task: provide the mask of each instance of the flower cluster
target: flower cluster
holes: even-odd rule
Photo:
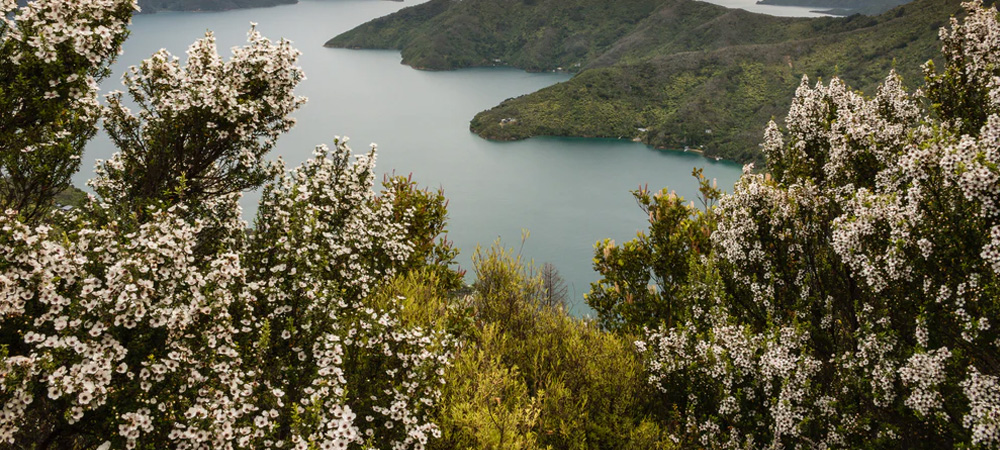
[[[58,427],[76,425],[97,426],[112,407],[120,419],[116,434],[125,448],[133,448],[136,442],[163,437],[173,431],[179,433],[173,440],[182,446],[222,446],[228,436],[251,431],[237,423],[254,405],[247,403],[248,385],[235,344],[240,331],[230,318],[230,311],[249,300],[233,286],[244,273],[237,254],[226,248],[200,258],[192,255],[200,224],[182,219],[178,211],[164,211],[137,229],[124,229],[115,225],[81,227],[67,240],[44,225],[31,230],[9,214],[2,218],[4,261],[2,269],[4,308],[2,328],[9,361],[17,361],[15,376],[4,379],[4,399],[28,400],[30,407],[4,417],[3,436],[9,444],[20,438],[64,432]],[[212,411],[211,415],[182,414],[195,408]],[[65,413],[66,425],[50,422]],[[45,398],[30,398],[37,392],[45,392]],[[39,416],[41,410],[56,416]]]
[[[993,447],[1000,446],[1000,380],[997,376],[984,375],[973,369],[966,380],[962,383],[963,393],[969,400],[970,412],[963,417],[963,425],[972,431],[972,443],[980,445],[985,445]]]
[[[650,381],[668,395],[677,395],[677,386],[694,386],[682,402],[687,421],[684,431],[694,436],[700,445],[742,448],[767,445],[778,446],[801,437],[801,428],[816,417],[813,379],[820,373],[822,363],[808,351],[809,333],[798,327],[777,327],[758,334],[750,327],[739,324],[723,307],[715,306],[705,314],[707,321],[694,320],[677,327],[646,332],[644,340],[635,342],[639,350],[649,356]]]
[[[71,49],[73,54],[84,58],[96,67],[103,64],[110,54],[116,54],[120,51],[121,37],[127,32],[128,16],[123,20],[119,14],[124,6],[130,12],[138,9],[136,0],[96,0],[84,2],[71,0],[46,0],[29,2],[22,8],[17,8],[17,2],[10,0],[0,4],[3,44],[18,43],[9,56],[15,65],[33,57],[48,64],[67,59],[67,50]]]
[[[78,170],[84,143],[94,135],[101,112],[97,97],[97,82],[110,74],[109,66],[121,49],[133,11],[137,9],[135,0],[35,0],[19,8],[15,1],[0,1],[0,93],[0,130],[4,130],[0,136],[0,177],[15,182],[0,184],[0,210],[15,209],[27,220],[36,220],[50,208],[53,196],[68,186],[69,178]]]
[[[996,10],[970,1],[964,22],[955,21],[941,33],[946,66],[940,75],[929,63],[927,89],[907,94],[896,75],[891,73],[872,99],[851,91],[838,79],[812,86],[803,78],[783,129],[773,122],[765,132],[766,173],[754,173],[749,166],[731,194],[720,199],[714,253],[702,259],[683,291],[690,310],[684,325],[648,331],[639,348],[648,356],[653,382],[672,395],[679,385],[687,395],[678,401],[688,415],[686,431],[703,445],[727,447],[900,445],[917,436],[934,446],[961,443],[997,447],[998,437],[1000,334],[994,329],[1000,295],[1000,110],[993,101],[1000,97],[1000,21]]]
[[[232,48],[232,58],[224,61],[219,55],[211,32],[188,48],[186,65],[162,49],[137,67],[133,66],[123,79],[130,97],[141,108],[137,116],[124,104],[122,91],[107,96],[109,106],[104,110],[106,130],[120,150],[103,168],[103,174],[95,188],[102,196],[121,195],[114,200],[124,202],[160,198],[167,192],[195,203],[214,196],[228,194],[258,187],[275,174],[275,168],[263,158],[274,145],[276,138],[295,124],[289,114],[305,102],[305,98],[295,96],[292,91],[305,76],[296,63],[299,53],[286,39],[273,44],[252,26],[249,32],[247,46]]]
[[[385,448],[422,448],[439,432],[431,419],[451,352],[451,338],[442,332],[400,322],[401,299],[377,295],[409,255],[413,246],[405,239],[405,223],[394,222],[393,199],[373,194],[374,152],[355,159],[342,140],[333,152],[321,146],[313,159],[267,186],[254,231],[246,233],[242,221],[200,217],[181,204],[154,213],[146,222],[117,221],[110,206],[97,201],[63,219],[66,236],[47,226],[29,227],[10,212],[0,219],[0,248],[7,257],[0,263],[0,337],[3,343],[0,437],[9,444],[31,437],[70,435],[67,427],[87,426],[116,447],[130,448],[155,442],[180,448],[359,448],[365,444]],[[239,217],[235,196],[216,200],[232,210],[228,217]],[[206,226],[230,228],[226,233],[205,234]]]
[[[373,193],[375,152],[354,158],[344,140],[337,140],[334,149],[318,146],[313,157],[297,169],[266,185],[249,245],[248,262],[250,273],[247,280],[256,292],[256,315],[269,324],[269,340],[255,343],[261,352],[259,361],[269,392],[278,389],[283,395],[271,399],[288,429],[280,428],[273,442],[289,441],[297,445],[336,448],[369,442],[380,448],[422,448],[437,431],[428,414],[439,398],[444,366],[450,359],[449,338],[435,331],[406,326],[399,321],[399,299],[391,297],[376,305],[371,299],[378,289],[393,277],[412,253],[412,244],[405,239],[406,223],[395,222],[391,192],[378,197]]]
[[[0,445],[95,448],[422,448],[440,432],[432,420],[454,343],[444,331],[401,319],[406,300],[383,292],[394,277],[420,268],[425,258],[411,262],[415,245],[433,241],[444,227],[410,227],[415,211],[394,200],[398,193],[414,195],[409,184],[378,195],[373,190],[375,151],[355,158],[343,140],[332,150],[319,146],[314,157],[290,173],[263,158],[278,136],[295,123],[288,115],[305,101],[291,92],[304,75],[295,64],[298,53],[287,41],[273,43],[251,28],[247,46],[236,48],[228,62],[219,57],[211,34],[190,47],[186,65],[161,50],[124,77],[130,95],[142,108],[136,116],[123,105],[123,92],[110,95],[107,109],[97,108],[95,81],[123,39],[134,1],[38,0],[11,17],[15,4],[4,0],[1,32],[5,63],[23,68],[44,63],[69,68],[66,77],[25,89],[41,95],[8,98],[16,89],[0,92],[5,109],[19,115],[28,100],[43,102],[46,108],[66,110],[65,98],[86,106],[67,109],[90,133],[76,133],[72,126],[55,136],[81,144],[93,134],[93,123],[101,114],[120,152],[99,166],[93,185],[98,195],[77,211],[53,213],[47,225],[34,225],[20,203],[0,215],[0,392]],[[253,230],[240,217],[239,192],[267,183]],[[11,166],[3,166],[1,187],[30,187]],[[438,208],[443,223],[444,197],[419,197],[425,206]],[[40,148],[18,148],[17,154],[49,158]],[[31,160],[34,170],[52,166]],[[21,40],[35,50],[22,52]]]

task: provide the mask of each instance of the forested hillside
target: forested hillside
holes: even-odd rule
[[[623,0],[614,2],[602,0],[530,0],[470,1],[433,0],[369,22],[328,41],[326,46],[356,48],[394,48],[402,50],[404,64],[426,69],[445,70],[474,66],[507,65],[532,70],[576,69],[598,57],[660,7],[664,0]]]
[[[362,25],[327,42],[327,46],[401,49],[404,63],[420,68],[449,69],[473,66],[508,65],[533,70],[579,70],[574,79],[501,104],[473,118],[470,129],[486,138],[507,140],[546,135],[636,138],[650,145],[667,148],[704,147],[705,154],[743,161],[759,160],[760,128],[772,117],[781,117],[803,75],[822,79],[836,74],[860,89],[870,89],[891,67],[898,67],[906,85],[913,86],[920,80],[919,65],[937,54],[936,30],[960,9],[958,0],[919,0],[876,17],[856,16],[845,18],[778,18],[690,0],[631,0],[610,3],[593,0],[557,1],[462,1],[435,0]]]

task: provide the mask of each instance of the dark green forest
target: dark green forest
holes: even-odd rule
[[[761,161],[759,130],[772,118],[782,119],[804,74],[814,81],[837,76],[859,89],[870,92],[888,71],[895,67],[909,88],[921,82],[920,65],[938,55],[937,30],[961,9],[958,0],[919,0],[874,17],[858,15],[845,18],[782,18],[736,10],[694,0],[558,1],[462,1],[433,0],[357,27],[327,42],[328,47],[401,49],[403,63],[419,68],[445,70],[477,66],[504,65],[539,71],[558,70],[577,72],[573,79],[503,103],[472,118],[470,129],[488,139],[513,140],[541,135],[632,138],[662,149],[704,148],[705,154],[743,162]]]

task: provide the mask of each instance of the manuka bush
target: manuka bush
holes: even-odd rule
[[[16,0],[1,0],[0,5],[0,112],[0,192],[0,210],[14,209],[25,220],[36,222],[52,208],[53,197],[69,186],[70,178],[79,168],[84,145],[95,133],[101,110],[97,97],[98,82],[110,74],[110,64],[118,54],[127,35],[133,11],[137,9],[135,0],[56,0],[34,1],[19,9]]]
[[[278,414],[270,419],[275,424],[264,444],[270,445],[282,441],[325,448],[343,448],[361,443],[378,448],[421,448],[440,431],[430,419],[440,395],[444,368],[450,359],[451,338],[445,332],[421,323],[401,323],[402,299],[384,295],[378,303],[371,299],[398,274],[413,252],[413,243],[407,240],[406,225],[413,212],[401,211],[402,222],[394,221],[392,191],[377,197],[373,191],[375,152],[354,158],[344,141],[337,141],[334,151],[320,145],[311,160],[265,187],[247,255],[247,287],[254,292],[254,315],[266,331],[247,345],[255,348],[255,366],[259,368],[261,399]]]
[[[340,139],[333,150],[320,146],[311,159],[289,173],[263,158],[275,139],[294,122],[288,115],[304,101],[291,92],[303,74],[295,64],[298,53],[285,40],[273,44],[251,28],[249,43],[224,62],[217,53],[211,35],[191,46],[186,66],[160,51],[125,78],[131,96],[142,106],[134,116],[114,93],[106,110],[109,130],[121,151],[101,166],[92,184],[98,195],[77,211],[54,214],[45,225],[12,202],[0,217],[0,409],[0,446],[87,448],[423,448],[439,431],[434,418],[454,342],[445,329],[413,319],[401,310],[413,302],[387,292],[395,277],[427,272],[453,287],[458,276],[449,268],[455,253],[446,243],[433,244],[445,225],[445,200],[407,183],[374,193],[374,152],[355,157]],[[4,52],[38,13],[52,21],[117,14],[116,4],[73,2],[38,0],[11,17],[14,6],[4,2]],[[41,59],[58,64],[70,44],[100,72],[121,40],[102,21],[77,21],[74,25],[111,40],[91,52],[87,31],[50,51],[42,44],[37,53],[19,55],[21,63]],[[24,141],[5,141],[15,152],[29,154],[56,146],[69,168],[78,155],[48,134],[20,128]],[[253,230],[240,219],[239,191],[266,184]],[[60,86],[44,108],[62,108]],[[90,90],[79,95],[92,101],[91,120],[100,114]],[[21,181],[10,172],[3,172],[4,187]],[[82,67],[76,77],[95,76]],[[85,142],[90,133],[72,137]]]
[[[231,220],[195,218],[182,204],[152,213],[143,224],[110,220],[106,204],[96,201],[61,222],[62,233],[46,225],[31,228],[9,213],[0,220],[0,244],[6,256],[0,265],[3,350],[2,437],[8,443],[38,442],[63,445],[96,445],[106,441],[117,448],[178,448],[344,447],[421,448],[438,431],[430,419],[437,401],[452,342],[444,331],[400,321],[401,300],[394,297],[373,301],[373,294],[391,279],[412,250],[404,235],[405,223],[392,222],[392,200],[371,193],[373,153],[352,163],[349,149],[339,142],[335,153],[321,147],[311,161],[267,187],[254,230],[246,237],[233,195],[216,200],[232,209]],[[206,223],[231,227],[209,244],[201,232]]]
[[[891,73],[872,99],[853,92],[837,79],[811,87],[805,79],[797,92],[783,130],[773,123],[766,129],[763,147],[769,163],[763,174],[746,169],[733,194],[722,196],[714,213],[718,219],[711,253],[693,260],[680,287],[667,278],[665,292],[682,292],[684,307],[664,319],[637,343],[647,356],[652,381],[685,417],[676,432],[689,442],[719,447],[794,446],[849,447],[900,447],[1000,446],[1000,342],[995,328],[1000,298],[1000,227],[1000,102],[1000,27],[996,10],[967,2],[968,15],[941,32],[945,66],[939,74],[929,62],[923,91],[905,93],[897,76]]]

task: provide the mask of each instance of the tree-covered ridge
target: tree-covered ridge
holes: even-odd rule
[[[916,68],[937,53],[936,29],[958,10],[958,1],[920,0],[878,17],[854,16],[844,19],[779,19],[735,10],[666,44],[655,43],[622,48],[619,55],[595,61],[592,69],[581,72],[570,80],[506,102],[477,115],[471,122],[471,130],[493,139],[519,139],[537,135],[562,135],[636,138],[655,147],[675,149],[703,147],[706,155],[742,161],[761,161],[759,129],[772,118],[782,119],[802,74],[823,78],[835,75],[864,90],[872,90],[890,68],[896,67],[907,85],[912,86],[923,77]],[[688,50],[687,36],[703,34],[734,45]],[[649,36],[672,36],[653,29],[635,35],[635,41],[650,42]],[[518,120],[513,126],[503,123],[504,117]]]
[[[392,48],[401,50],[404,64],[432,70],[446,70],[475,66],[508,65],[529,70],[578,69],[604,52],[662,4],[664,0],[624,0],[620,1],[592,0],[530,0],[470,1],[433,0],[369,22],[327,41],[327,47],[366,48]]]
[[[690,0],[664,0],[632,6],[647,15],[641,18],[603,12],[592,2],[561,2],[561,10],[540,2],[529,4],[514,2],[496,11],[476,6],[483,2],[472,0],[461,2],[432,1],[365,24],[328,42],[328,46],[402,48],[404,63],[431,69],[500,64],[540,70],[582,70],[571,80],[516,99],[512,99],[473,118],[470,129],[490,139],[519,139],[539,135],[634,138],[653,146],[669,148],[704,147],[707,154],[743,161],[760,160],[758,131],[771,117],[782,117],[801,74],[824,77],[836,74],[860,88],[875,87],[881,75],[895,65],[910,86],[921,78],[916,66],[936,55],[936,31],[950,15],[959,12],[958,1],[920,0],[877,17],[824,18],[814,19],[772,17]],[[564,12],[570,4],[596,22],[580,29]],[[464,27],[501,16],[507,27]],[[572,58],[568,42],[589,42],[588,50]],[[604,31],[605,40],[574,38]],[[552,35],[561,39],[541,39]]]

